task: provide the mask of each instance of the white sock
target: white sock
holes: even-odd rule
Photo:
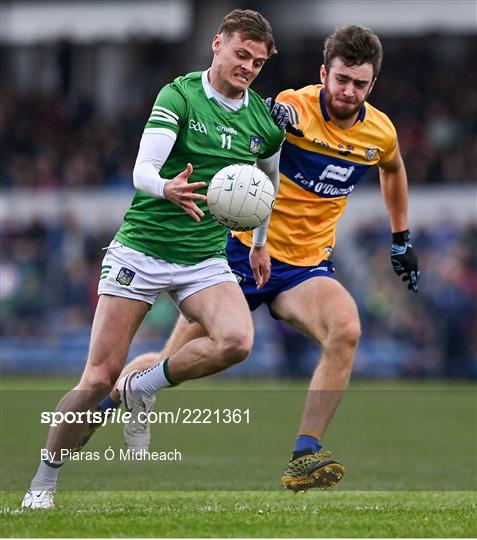
[[[168,372],[168,367],[167,367],[169,359],[166,359],[151,367],[136,374],[131,380],[131,389],[133,393],[136,392],[145,396],[152,398],[158,389],[172,386],[174,384],[170,379]]]
[[[37,490],[39,491],[48,489],[55,488],[57,484],[58,476],[60,469],[64,462],[65,461],[54,461],[46,463],[45,461],[41,461],[36,474],[33,479],[30,486],[32,490]]]

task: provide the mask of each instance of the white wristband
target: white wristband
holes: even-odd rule
[[[165,178],[161,178],[159,175],[159,181],[157,185],[157,195],[159,198],[160,199],[165,199],[164,194],[164,188],[166,187],[166,183],[170,181]]]
[[[267,237],[269,218],[267,220],[253,231],[253,247],[264,247],[267,241]]]
[[[158,175],[158,181],[156,185],[156,189],[157,197],[163,199],[165,198],[164,193],[164,189],[166,184],[169,180],[168,179],[164,179]]]
[[[169,180],[162,178],[157,172],[157,170],[150,165],[146,164],[141,164],[140,166],[136,166],[133,177],[135,187],[148,194],[157,198],[164,199],[164,191],[165,185]]]

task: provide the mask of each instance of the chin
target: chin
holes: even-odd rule
[[[233,86],[234,90],[239,91],[243,91],[247,88],[247,84],[243,83],[238,83],[238,85],[235,81],[235,84]]]
[[[241,91],[245,90],[250,85],[246,82],[241,82],[236,80],[238,79],[234,79],[233,84],[232,82],[233,87],[240,90]]]
[[[346,107],[337,107],[333,106],[331,109],[332,114],[337,118],[341,120],[346,120],[352,117],[359,111],[361,107],[359,107],[353,106],[352,108]]]

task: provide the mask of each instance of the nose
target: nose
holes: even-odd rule
[[[347,97],[352,97],[354,94],[354,88],[352,82],[349,82],[343,85],[343,95]]]
[[[253,68],[253,60],[251,59],[247,59],[249,60],[243,60],[241,64],[241,68],[245,71],[247,72],[251,72]]]

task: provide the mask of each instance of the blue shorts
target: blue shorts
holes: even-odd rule
[[[278,294],[292,288],[308,279],[319,276],[333,277],[334,270],[331,260],[322,261],[319,265],[302,267],[290,265],[273,258],[271,258],[271,275],[269,280],[265,286],[258,291],[249,261],[249,253],[250,249],[235,238],[229,237],[227,247],[227,253],[229,265],[233,272],[237,277],[238,281],[247,300],[249,306],[252,311],[259,307],[262,303],[266,303],[269,307]]]

